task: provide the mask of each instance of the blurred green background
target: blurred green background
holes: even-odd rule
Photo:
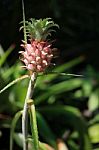
[[[99,46],[98,42],[99,38],[99,26],[98,28],[99,20],[99,0],[85,0],[81,1],[77,0],[38,0],[25,0],[25,7],[26,19],[33,18],[33,17],[38,19],[41,18],[51,17],[60,27],[60,29],[57,29],[56,33],[53,33],[52,40],[56,40],[53,43],[53,47],[57,47],[59,51],[59,56],[54,61],[57,65],[54,67],[52,67],[52,71],[78,74],[82,74],[84,76],[80,77],[68,76],[64,75],[64,76],[57,74],[48,75],[39,77],[37,81],[37,85],[35,89],[34,99],[36,105],[38,126],[39,132],[40,141],[47,143],[54,147],[58,138],[64,141],[68,148],[68,150],[99,150],[99,74],[99,70],[98,72],[99,64],[98,58],[99,54]],[[22,19],[22,9],[21,0],[0,0],[0,45],[1,43],[0,52],[0,89],[1,89],[13,80],[27,73],[19,67],[22,65],[18,58],[19,57],[18,52],[20,49],[21,40],[23,39],[23,33],[19,32],[20,24],[19,24]],[[16,112],[22,109],[27,88],[28,84],[28,79],[23,80],[5,91],[4,93],[0,94],[0,150],[9,150],[9,139],[11,124],[13,118]],[[14,150],[22,150],[21,119],[19,119],[15,131],[13,135],[14,141]]]

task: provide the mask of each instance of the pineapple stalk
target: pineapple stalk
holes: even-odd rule
[[[58,25],[54,23],[51,19],[52,18],[48,18],[44,19],[40,19],[38,20],[32,19],[29,20],[31,21],[23,21],[24,25],[20,28],[22,29],[22,27],[25,33],[24,34],[26,35],[25,40],[21,46],[25,49],[25,51],[21,51],[19,52],[21,55],[20,59],[24,62],[25,66],[22,67],[26,68],[30,73],[30,80],[29,84],[25,101],[24,106],[23,112],[22,123],[23,140],[23,150],[28,150],[28,139],[27,141],[28,135],[28,100],[32,98],[34,87],[37,76],[38,73],[43,72],[47,69],[50,64],[53,57],[53,53],[52,52],[53,50],[51,46],[52,46],[47,40],[48,36],[50,36],[52,31],[55,31],[51,29],[54,26],[58,27]],[[35,119],[33,121],[35,122],[32,126],[33,132],[35,133],[35,129],[37,130],[36,120],[36,116],[34,114],[34,110],[33,112],[31,109],[30,118],[33,118]],[[33,134],[31,135],[34,136],[35,143],[37,143],[38,143],[38,136],[36,131],[36,134]],[[37,145],[35,144],[34,146],[34,150],[37,150],[38,144]],[[34,105],[31,106],[34,108]],[[31,122],[31,123],[32,124],[34,122]],[[25,27],[25,31],[24,29]],[[33,119],[29,119],[31,120]],[[34,117],[35,116],[35,118]]]
[[[22,126],[23,140],[23,150],[28,150],[28,100],[32,98],[34,87],[36,79],[36,75],[37,77],[36,73],[33,73],[30,80],[28,88],[26,97],[23,110],[22,121]]]

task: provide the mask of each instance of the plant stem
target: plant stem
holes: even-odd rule
[[[25,19],[25,15],[24,4],[24,0],[22,0],[22,4],[23,16],[23,20],[24,32],[24,40],[27,44],[27,39],[26,30]]]
[[[29,99],[28,101],[28,105],[30,116],[30,122],[32,135],[33,143],[33,150],[39,150],[39,145],[38,134],[37,123],[36,118],[36,114],[34,102],[32,99]]]
[[[28,88],[27,93],[25,100],[23,111],[22,122],[22,126],[23,140],[23,150],[28,150],[28,139],[27,141],[28,135],[28,107],[27,103],[28,99],[31,99],[32,97],[33,92],[36,79],[37,75],[36,73],[33,73],[31,76]]]

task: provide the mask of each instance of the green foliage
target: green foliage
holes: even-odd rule
[[[91,144],[90,142],[93,144],[92,150],[99,150],[99,145],[98,147],[99,140],[99,136],[98,132],[99,128],[99,114],[98,116],[99,108],[99,97],[98,93],[99,89],[99,80],[98,75],[99,73],[92,69],[88,68],[89,69],[83,71],[84,77],[79,78],[75,78],[71,76],[61,76],[58,74],[54,74],[46,75],[39,77],[35,91],[35,95],[34,95],[36,106],[37,112],[43,117],[39,118],[37,114],[38,124],[39,122],[40,137],[43,141],[53,145],[47,137],[52,137],[53,141],[54,139],[52,135],[53,133],[55,136],[55,141],[59,137],[64,139],[65,143],[67,143],[69,150],[80,150],[79,146],[84,142],[84,149],[90,150],[90,148],[86,146]],[[56,0],[47,1],[43,4],[40,0],[38,5],[36,0],[27,2],[27,7],[26,11],[28,16],[32,16],[36,15],[39,19],[42,16],[50,15],[49,13],[50,11],[52,16],[57,20],[61,27],[61,31],[59,33],[59,42],[58,44],[61,49],[66,49],[67,54],[69,51],[70,56],[76,52],[76,55],[85,50],[84,55],[88,56],[86,60],[94,64],[99,64],[98,57],[99,52],[97,49],[98,45],[98,41],[95,36],[95,32],[99,33],[99,14],[97,10],[98,6],[98,2],[89,0],[80,1],[74,0],[61,2]],[[2,128],[8,128],[11,124],[11,118],[16,112],[22,108],[27,87],[28,81],[29,80],[25,79],[13,86],[6,90],[4,93],[0,94],[0,138],[2,138]],[[5,0],[1,2],[1,9],[2,15],[1,28],[2,41],[4,42],[5,46],[15,38],[16,34],[16,28],[19,22],[20,14],[19,8],[20,2],[19,0],[16,0],[10,3]],[[14,80],[24,74],[25,72],[20,69],[21,64],[17,61],[11,68],[6,61],[7,56],[10,51],[5,55],[0,58],[0,89],[1,89],[13,80]],[[68,105],[70,106],[69,113],[71,114],[70,118],[69,116],[64,114],[64,120],[60,115],[59,111],[57,115],[46,115],[46,113],[40,112],[44,106],[50,107],[55,106],[55,109],[59,109],[60,104],[62,108],[66,107],[65,111],[68,110]],[[75,66],[75,62],[80,62],[81,59],[75,59],[75,60],[55,68],[53,71],[60,72],[71,72],[71,68]],[[15,140],[22,148],[22,135],[19,127],[14,135]],[[86,120],[80,121],[81,127],[85,129],[83,134],[80,134],[79,130],[79,122],[78,120],[82,120],[82,115]],[[44,121],[44,117],[46,122],[45,127],[48,123],[48,127],[44,128],[44,130],[42,128]],[[93,17],[96,12],[96,16],[97,23],[95,25]],[[77,114],[81,114],[78,118],[77,122],[74,121],[77,116]],[[69,131],[69,135],[63,136],[66,131]],[[2,115],[4,114],[8,114],[8,119]],[[4,5],[9,7],[6,12]],[[71,85],[71,81],[75,81],[75,84]],[[71,109],[76,109],[75,113],[72,112]],[[56,93],[51,90],[51,85]],[[87,134],[87,130],[90,137],[90,141]],[[97,28],[94,31],[94,25]],[[77,86],[76,81],[78,82],[79,79],[79,83]],[[7,16],[12,19],[7,19]],[[6,42],[4,41],[6,36]],[[44,133],[45,129],[46,130],[45,135]],[[80,144],[81,139],[82,137],[82,141]],[[39,14],[39,9],[41,9]],[[64,87],[63,89],[62,84]]]
[[[64,105],[57,106],[58,105],[54,106],[46,107],[41,107],[43,108],[39,110],[43,113],[45,114],[43,115],[49,115],[47,116],[53,115],[54,119],[57,115],[59,116],[63,116],[64,118],[64,122],[66,118],[66,124],[68,124],[77,130],[79,134],[80,145],[80,149],[83,150],[88,150],[88,147],[91,150],[91,147],[87,133],[86,126],[86,125],[82,117],[81,116],[80,112],[76,109],[72,107],[68,106],[62,106]],[[59,117],[59,120],[61,120],[61,117]]]
[[[56,139],[56,138],[50,127],[42,115],[38,112],[37,113],[37,117],[39,132],[40,136],[46,140],[46,142],[55,147],[56,147],[56,141],[55,143]]]
[[[70,150],[91,150],[95,147],[90,144],[97,144],[99,135],[95,132],[98,130],[99,119],[99,115],[90,115],[96,111],[98,107],[98,102],[96,105],[95,100],[97,101],[96,97],[92,96],[94,94],[98,95],[98,78],[96,75],[95,71],[89,72],[89,69],[86,70],[86,75],[77,77],[72,75],[71,68],[83,61],[82,56],[67,63],[57,67],[51,71],[54,72],[54,74],[48,74],[48,72],[43,75],[39,74],[34,94],[34,98],[36,106],[37,114],[37,120],[39,132],[39,139],[48,144],[56,148],[56,142],[58,138],[63,138],[67,145]],[[0,94],[0,113],[7,113],[12,116],[19,110],[23,108],[24,99],[26,94],[26,91],[28,83],[28,79],[24,79],[11,87]],[[21,76],[25,73],[24,70],[20,69],[21,63],[17,62],[11,67],[6,63],[1,67],[0,74],[0,90],[6,85],[17,78]],[[13,137],[18,145],[22,144],[20,138],[22,138],[20,132],[20,128],[17,128],[16,133],[14,130],[16,122],[15,123],[12,129],[13,133]],[[2,120],[4,121],[0,121],[0,127],[5,128],[4,123],[6,126],[10,126],[12,120],[8,121]],[[88,107],[89,117],[88,115],[89,121],[85,121],[86,116],[82,115],[86,112],[86,106]],[[69,131],[69,136],[64,137],[66,131]],[[55,72],[61,73],[62,71],[67,73],[61,74],[56,74]],[[80,107],[83,106],[83,102],[85,102],[84,110]],[[68,75],[68,72],[70,72],[71,76]],[[91,134],[94,132],[95,134]]]
[[[99,131],[98,133],[99,129],[99,123],[97,124],[96,124],[92,126],[89,127],[89,133],[92,143],[99,143]]]

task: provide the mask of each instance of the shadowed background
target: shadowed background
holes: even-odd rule
[[[92,65],[98,69],[99,63],[98,59],[99,53],[99,49],[98,51],[99,45],[99,14],[99,1],[95,0],[85,0],[81,1],[77,0],[67,0],[63,1],[59,0],[25,0],[25,7],[26,19],[28,19],[32,17],[39,19],[40,18],[44,18],[49,17],[53,18],[56,23],[59,24],[60,28],[54,35],[53,33],[53,39],[55,38],[56,40],[55,45],[60,51],[60,55],[58,61],[63,63],[75,57],[75,56],[84,55],[85,57],[85,63],[91,64]],[[16,51],[13,52],[15,58],[17,57],[17,53],[19,49],[20,42],[23,37],[22,33],[19,32],[19,28],[20,26],[19,24],[22,19],[22,11],[21,0],[1,0],[0,3],[0,21],[1,19],[0,28],[0,42],[4,48],[4,50],[8,48],[10,44],[15,43],[16,45]],[[14,61],[13,55],[11,61],[12,62]]]

